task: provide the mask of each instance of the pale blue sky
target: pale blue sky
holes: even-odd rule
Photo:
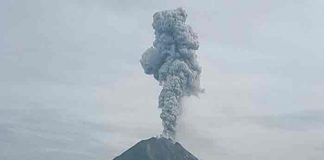
[[[207,91],[199,98],[192,97],[185,100],[184,113],[179,125],[179,141],[194,154],[201,159],[244,160],[258,159],[269,160],[303,160],[307,159],[322,160],[324,156],[324,44],[324,2],[320,0],[274,0],[270,1],[250,0],[224,1],[216,0],[189,1],[179,0],[156,1],[142,0],[135,1],[127,0],[73,0],[69,1],[29,0],[1,0],[0,7],[0,159],[11,160],[25,159],[30,160],[54,159],[71,160],[111,159],[142,139],[148,138],[159,134],[162,128],[157,103],[160,88],[154,78],[144,74],[139,62],[142,52],[153,44],[154,34],[151,26],[153,13],[160,10],[184,7],[188,13],[188,22],[199,35],[200,45],[198,52],[200,64],[203,68],[202,85]]]

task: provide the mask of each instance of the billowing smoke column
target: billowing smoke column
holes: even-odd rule
[[[179,8],[175,10],[168,10],[155,13],[153,17],[153,23],[152,25],[155,31],[155,40],[152,47],[146,50],[143,54],[140,62],[146,74],[154,75],[154,78],[160,82],[160,84],[163,88],[159,96],[159,106],[162,110],[161,117],[164,129],[161,136],[175,140],[177,120],[182,111],[182,98],[185,96],[196,95],[203,91],[200,87],[200,78],[201,68],[197,61],[197,56],[195,52],[199,47],[198,38],[197,34],[193,32],[191,27],[185,24],[187,15],[184,9]]]

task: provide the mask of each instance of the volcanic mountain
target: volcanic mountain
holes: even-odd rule
[[[151,138],[146,140],[142,140],[126,151],[119,156],[113,159],[114,160],[199,160],[184,148],[177,142],[175,143],[170,140],[171,139],[161,138],[157,138],[153,137]]]

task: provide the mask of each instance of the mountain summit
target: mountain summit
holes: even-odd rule
[[[163,138],[157,138],[153,137],[151,138],[146,140],[142,140],[126,151],[119,156],[113,159],[114,160],[198,160],[198,159],[180,145],[178,142],[174,143],[169,139]]]

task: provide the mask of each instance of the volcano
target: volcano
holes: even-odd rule
[[[169,139],[163,138],[164,137],[159,138],[153,137],[151,138],[146,140],[142,140],[126,151],[119,156],[113,159],[114,160],[199,160],[189,152],[177,142],[175,143]]]

